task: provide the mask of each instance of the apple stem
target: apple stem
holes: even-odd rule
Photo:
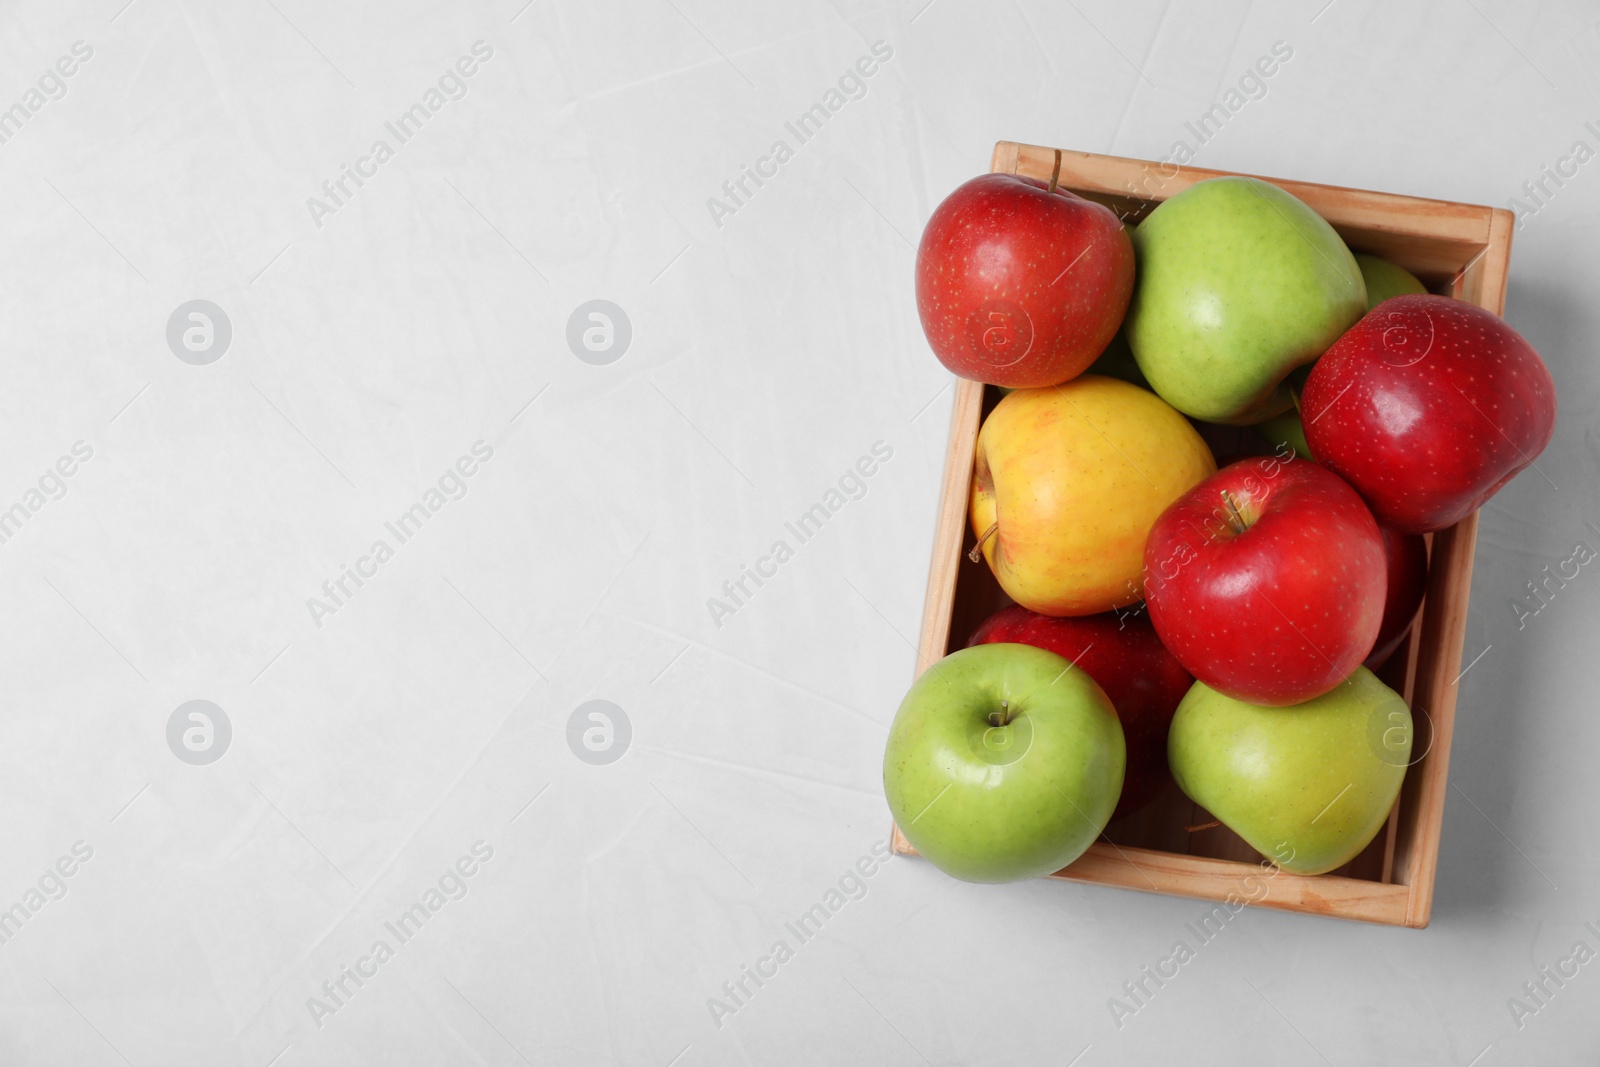
[[[1301,395],[1300,391],[1292,382],[1289,386],[1290,397],[1296,415],[1303,415],[1301,404]]]
[[[982,546],[998,531],[998,522],[996,521],[979,537],[974,547],[968,554],[969,560],[975,563],[982,559]]]
[[[1053,194],[1057,189],[1061,167],[1062,157],[1062,153],[1060,149],[1056,149],[1054,153],[1054,162],[1053,169],[1048,191]]]
[[[1187,832],[1194,833],[1219,827],[1222,824],[1217,819],[1212,821],[1200,824],[1187,826],[1185,828]]]
[[[1002,727],[1007,726],[1010,720],[1008,700],[1002,699],[999,709],[990,713],[989,720],[992,727]]]
[[[1242,534],[1248,529],[1248,525],[1244,520],[1236,501],[1230,492],[1224,489],[1221,494],[1224,503],[1228,511],[1229,523],[1236,534]]]

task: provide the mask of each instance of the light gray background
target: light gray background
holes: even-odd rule
[[[978,888],[896,859],[803,946],[784,930],[885,836],[880,747],[912,666],[951,394],[920,333],[911,292],[913,245],[932,206],[1008,139],[1157,158],[1279,39],[1294,56],[1196,157],[1204,165],[1503,206],[1600,121],[1600,39],[1593,4],[1114,3],[735,3],[728,0],[401,2],[34,0],[0,14],[0,108],[12,105],[79,39],[94,53],[0,151],[0,509],[18,502],[78,440],[94,454],[0,549],[0,909],[18,902],[80,840],[94,853],[0,950],[0,1063],[100,1065],[927,1063],[1233,1063],[1246,1049],[1280,1064],[1594,1064],[1600,964],[1589,965],[1518,1031],[1506,1001],[1600,921],[1593,683],[1600,581],[1586,569],[1519,632],[1513,598],[1580,540],[1600,548],[1595,409],[1600,162],[1590,163],[1516,233],[1507,317],[1544,353],[1559,386],[1561,421],[1547,457],[1490,503],[1480,533],[1462,689],[1432,928],[1420,932],[1247,911],[1119,1030],[1106,1004],[1207,910],[1199,902],[1051,882]],[[319,228],[305,204],[481,38],[494,52],[452,101]],[[706,605],[879,440],[894,450],[867,487],[720,628]],[[306,604],[481,439],[494,456],[348,603],[317,627]],[[314,1023],[307,1003],[480,840],[494,855],[337,1013]],[[894,57],[720,228],[705,203],[773,143],[880,39]],[[621,360],[593,367],[566,348],[568,315],[592,298],[625,308],[634,340]],[[164,336],[173,309],[201,297],[226,310],[232,346],[208,367],[175,359]],[[594,767],[568,749],[568,716],[592,698],[624,708],[633,742],[620,762]],[[209,766],[181,762],[167,747],[168,716],[196,698],[226,710],[232,747]],[[795,956],[720,1028],[706,1002],[783,937]]]

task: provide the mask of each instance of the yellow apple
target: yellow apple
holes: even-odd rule
[[[977,441],[969,514],[982,551],[1003,590],[1022,606],[1049,616],[1099,614],[1137,601],[1143,597],[1143,559],[1146,537],[1164,508],[1217,470],[1210,450],[1186,418],[1149,390],[1116,379],[1086,374],[1056,387],[1014,390],[1000,401],[982,425]]]

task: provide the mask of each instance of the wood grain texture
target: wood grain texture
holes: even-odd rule
[[[1239,861],[1187,856],[1168,852],[1096,842],[1075,863],[1051,876],[1058,879],[1229,903],[1357,920],[1387,925],[1406,925],[1409,891],[1403,886],[1335,875],[1307,876],[1285,873],[1261,862]],[[895,828],[891,846],[897,854],[916,856],[915,850]]]
[[[958,378],[955,388],[948,446],[917,654],[914,678],[947,653],[959,566],[962,560],[968,503],[977,435],[980,424],[984,385]]]
[[[1149,809],[1116,822],[1082,858],[1054,877],[1221,902],[1248,899],[1257,906],[1398,926],[1423,927],[1430,921],[1466,624],[1478,516],[1430,536],[1430,577],[1423,608],[1409,638],[1382,674],[1411,704],[1416,725],[1412,764],[1385,831],[1352,863],[1331,874],[1311,877],[1264,869],[1241,839],[1224,828],[1191,834],[1184,829],[1208,817],[1173,787]],[[1267,177],[1324,216],[1352,248],[1388,258],[1418,275],[1432,289],[1502,314],[1514,218],[1503,209]],[[1007,602],[987,568],[962,559],[974,539],[966,515],[977,435],[983,415],[998,397],[977,382],[957,382],[918,652],[917,672],[966,642],[976,623]],[[1227,172],[1062,150],[1060,185],[1118,211],[1130,224],[1147,215],[1160,201],[1195,183]],[[1049,180],[1057,150],[999,141],[993,153],[991,170]],[[895,853],[915,854],[897,827],[891,837]]]

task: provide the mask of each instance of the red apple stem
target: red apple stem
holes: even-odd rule
[[[1213,820],[1208,822],[1200,824],[1187,826],[1185,828],[1187,832],[1192,833],[1203,831],[1219,827],[1222,824],[1217,820]]]
[[[1004,727],[1010,722],[1008,700],[1002,699],[999,709],[990,713],[989,720],[992,727]]]
[[[1236,534],[1242,534],[1248,529],[1248,525],[1244,520],[1242,513],[1236,501],[1230,492],[1225,489],[1221,491],[1221,496],[1228,511],[1228,516],[1230,525]]]
[[[1062,159],[1062,150],[1056,149],[1054,153],[1054,162],[1053,169],[1048,191],[1053,194],[1057,189],[1061,167]]]
[[[979,537],[974,547],[968,554],[969,560],[975,563],[982,559],[982,546],[998,531],[998,522],[996,521]]]

